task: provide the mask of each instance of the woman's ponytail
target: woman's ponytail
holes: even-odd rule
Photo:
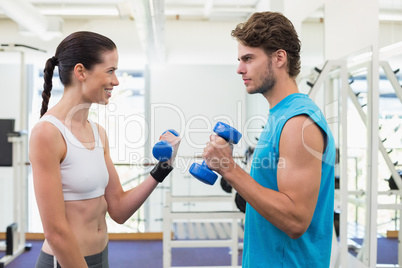
[[[58,65],[58,61],[56,57],[52,56],[54,57],[48,59],[45,66],[44,71],[44,80],[42,96],[42,107],[40,113],[40,117],[41,117],[47,112],[49,100],[51,96],[51,91],[53,86],[52,82],[54,70],[56,65]]]

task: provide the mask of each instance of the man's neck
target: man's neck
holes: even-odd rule
[[[288,96],[295,93],[299,93],[299,92],[295,79],[289,78],[290,79],[285,79],[279,80],[278,78],[276,85],[270,91],[263,94],[264,96],[267,100],[269,104],[270,108],[272,108],[276,105],[282,100]]]

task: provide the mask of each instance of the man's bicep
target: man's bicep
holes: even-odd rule
[[[321,176],[321,165],[322,153],[324,145],[324,138],[319,127],[307,116],[302,115],[290,119],[285,125],[282,132],[280,140],[280,149],[279,151],[282,165],[278,167],[278,190],[289,196],[302,213],[306,213],[311,218],[314,211],[319,191]],[[319,153],[312,153],[312,150]]]

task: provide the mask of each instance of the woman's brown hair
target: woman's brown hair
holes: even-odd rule
[[[46,62],[44,70],[44,82],[42,96],[42,106],[40,114],[41,118],[45,114],[48,109],[48,105],[51,95],[51,91],[53,86],[52,81],[55,66],[58,66],[60,80],[63,85],[66,86],[70,85],[72,81],[72,74],[76,64],[81,63],[86,69],[91,70],[95,65],[103,62],[102,53],[116,49],[116,46],[114,42],[105,36],[92,32],[84,31],[79,31],[71,34],[64,39],[59,45],[56,50],[55,56],[49,58]]]

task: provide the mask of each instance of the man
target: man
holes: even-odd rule
[[[319,109],[307,95],[299,93],[295,79],[300,71],[300,42],[292,23],[280,13],[268,12],[254,13],[247,22],[239,24],[231,34],[238,40],[238,55],[239,65],[237,71],[242,77],[248,94],[260,93],[267,99],[270,108],[268,121],[260,137],[254,153],[250,176],[233,161],[231,149],[223,139],[211,134],[210,141],[205,148],[203,156],[208,166],[222,175],[247,202],[244,243],[243,266],[248,268],[265,267],[328,267],[330,260],[333,224],[334,180],[334,169],[335,151],[334,140],[323,115]]]

